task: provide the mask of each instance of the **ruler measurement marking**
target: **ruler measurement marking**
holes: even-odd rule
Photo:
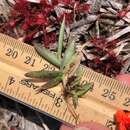
[[[6,95],[7,93],[10,97],[10,88],[7,88],[6,91]]]
[[[114,86],[113,84],[113,89],[114,89],[119,92],[118,87],[119,86],[118,82],[115,82]]]
[[[89,79],[88,77],[88,82],[91,82],[92,77],[92,73],[91,72]],[[86,71],[86,73],[87,73],[87,72]]]
[[[37,105],[38,103],[37,99],[35,99],[34,105],[37,109]]]
[[[109,80],[106,79],[106,80],[103,85],[104,86],[106,87],[108,84]]]
[[[35,106],[37,108],[39,108],[38,105],[39,102],[37,100]]]
[[[31,95],[31,92],[30,90],[27,96],[27,101],[28,103]]]
[[[10,88],[8,88],[6,92],[10,97]]]
[[[33,98],[31,98],[31,101],[30,103],[33,107],[34,105],[34,103],[35,99]]]
[[[30,54],[30,49],[29,51],[28,46],[25,50],[27,54]]]
[[[99,76],[97,80],[97,81],[99,84],[98,88],[99,87],[100,88],[102,84],[102,80],[103,81],[101,76]]]
[[[128,96],[128,88],[127,86],[126,93]]]
[[[35,97],[33,100],[32,98],[32,104],[35,108],[36,101]]]
[[[55,107],[55,103],[53,102],[50,108],[51,108],[51,111],[54,115],[56,113],[55,110],[56,109],[52,109]]]
[[[93,77],[93,73],[90,73],[90,71],[88,71],[88,75],[89,73],[90,75],[88,79],[88,82],[91,82],[91,80]],[[86,73],[87,73],[87,72],[86,71]]]
[[[51,109],[53,110],[51,111],[53,115],[57,116],[56,111],[55,109]]]
[[[32,105],[32,98],[30,96],[29,100],[29,104]]]
[[[42,105],[42,109],[44,109],[47,113],[47,109],[48,103],[44,100],[43,100]]]
[[[109,80],[108,86],[110,86],[110,91],[112,91],[114,86],[112,86],[116,83],[112,81],[114,80],[110,81]]]
[[[125,90],[125,86],[123,86],[121,92],[120,93],[120,97],[122,97]]]
[[[32,55],[37,58],[38,58],[37,52],[36,54],[35,51],[32,51]],[[34,50],[35,50],[35,49],[34,48]]]
[[[129,96],[129,89],[128,87],[127,93]]]
[[[69,117],[68,120],[71,124],[73,119],[71,115],[67,116]]]
[[[20,100],[20,98],[19,98],[21,93],[20,91],[17,95],[17,99]]]
[[[13,96],[14,94],[14,90],[10,88],[10,96],[15,97]]]
[[[123,87],[120,83],[121,90],[121,94],[123,94],[125,92],[126,86],[124,84]]]
[[[51,109],[49,108],[51,108],[49,103],[47,107],[47,112],[50,113],[51,113]]]
[[[19,94],[20,87],[17,87],[16,93],[14,97],[17,98],[18,92]]]
[[[23,102],[27,102],[25,101],[26,97],[26,94],[23,93],[21,98],[23,99]]]
[[[70,123],[75,124],[75,120],[76,119],[72,118],[72,122]]]
[[[122,96],[124,90],[124,86],[122,86],[120,92],[120,96]]]
[[[46,104],[42,102],[41,107],[42,111],[44,109],[46,113]]]
[[[4,48],[6,46],[7,42],[3,37],[1,40],[4,41],[5,45]]]
[[[96,79],[97,75],[95,74],[94,76],[93,73],[90,81],[92,82]]]
[[[45,109],[47,113],[49,112],[49,110],[48,112],[49,108],[48,104],[46,104],[46,108]]]
[[[120,85],[117,81],[117,86],[116,87],[117,91],[120,91]]]
[[[102,78],[100,74],[99,76],[97,75],[95,79],[95,81],[99,84],[98,88],[99,87],[101,83],[99,82],[102,82],[101,78]]]
[[[66,120],[67,122],[71,120],[68,119],[70,118],[70,114],[67,114],[66,116]]]
[[[19,46],[19,50],[23,51],[24,50],[22,46],[21,45],[20,43]]]
[[[22,93],[19,93],[19,95],[18,99],[22,101],[23,101],[21,97]]]
[[[22,57],[24,53],[24,51],[21,51],[20,57]]]
[[[41,104],[42,104],[43,97],[42,96],[39,102],[38,107],[41,108]]]
[[[67,107],[66,107],[62,114],[62,118],[64,119],[64,117],[67,111]]]
[[[40,63],[42,63],[42,60],[44,59],[40,58]]]
[[[31,95],[31,91],[29,94],[28,102],[31,106],[32,105],[31,102],[32,100]]]
[[[76,120],[73,118],[72,117],[70,114],[69,118],[70,116],[69,121],[72,125],[73,120]]]
[[[3,46],[4,49],[6,46],[6,41]]]
[[[119,84],[119,91],[121,91],[122,86]]]
[[[91,73],[90,75],[88,71],[88,74],[86,70],[83,75],[83,80],[85,76],[87,79],[88,82],[91,76]]]
[[[21,95],[22,102],[23,101],[25,100],[23,100],[25,95],[24,94],[23,92]]]
[[[116,93],[119,92],[118,96],[120,93],[118,90],[117,92],[118,82],[114,82],[113,86],[114,91],[116,91]],[[116,86],[117,86],[117,87],[116,88]]]
[[[61,118],[62,112],[61,113],[60,109],[57,110],[59,111],[57,117],[60,117],[62,120],[62,116]]]
[[[63,120],[67,121],[68,114],[65,114]]]
[[[128,95],[130,95],[130,88],[128,88]]]
[[[124,89],[123,95],[125,95],[128,87],[127,87],[125,84]]]
[[[104,80],[102,82],[101,87],[105,85],[107,79],[105,77]]]
[[[59,117],[59,109],[57,109],[55,113],[56,116]]]
[[[26,97],[28,96],[24,95],[23,100],[26,104]]]
[[[5,93],[8,85],[8,84],[10,76],[8,76],[8,79],[6,81],[5,87],[4,85],[3,88],[2,88],[4,92],[5,90]]]

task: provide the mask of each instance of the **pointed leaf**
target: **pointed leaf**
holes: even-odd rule
[[[78,91],[77,93],[78,97],[82,97],[84,95],[90,90],[93,88],[93,85],[89,83],[86,83],[86,84],[82,86],[82,90]]]
[[[65,54],[63,59],[63,63],[62,63],[60,68],[63,69],[64,69],[65,66],[69,63],[72,58],[73,54],[74,56],[75,50],[75,44],[74,39],[68,46],[65,52]]]
[[[58,76],[62,76],[64,74],[62,72],[58,71],[51,71],[42,70],[38,71],[32,71],[25,74],[26,77],[37,78],[43,79],[44,78],[54,78]]]
[[[60,61],[61,59],[62,50],[64,38],[65,26],[65,18],[64,16],[61,26],[59,36],[58,43],[58,47],[57,56]]]
[[[49,81],[45,84],[40,87],[37,91],[37,93],[44,91],[43,90],[52,88],[56,86],[62,81],[62,77],[60,76],[57,77]]]
[[[75,53],[67,64],[64,68],[64,73],[68,74],[69,78],[70,77],[75,74],[78,76],[80,76],[81,73],[78,72],[79,66],[81,61],[81,57],[80,53],[76,52],[78,53]],[[77,71],[77,72],[76,73],[76,71]]]
[[[60,67],[60,59],[59,61],[56,55],[52,53],[41,45],[42,44],[34,44],[34,46],[39,55],[41,56],[50,63],[56,66],[56,67]]]

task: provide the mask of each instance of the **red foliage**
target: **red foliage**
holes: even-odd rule
[[[122,9],[124,10],[119,11],[117,15],[119,18],[123,18],[125,15],[126,17],[126,15],[128,11],[127,9]]]
[[[96,71],[100,73],[104,73],[103,74],[111,77],[115,76],[114,77],[118,74],[119,74],[122,67],[124,63],[123,64],[123,60],[116,56],[115,52],[111,51],[116,47],[116,42],[117,44],[118,40],[115,40],[109,43],[107,43],[106,39],[102,38],[93,38],[90,42],[92,45],[93,46],[91,50],[90,48],[91,54],[92,54],[96,57],[95,58],[91,60],[89,59],[87,59],[87,63],[85,60],[84,64]],[[101,58],[105,57],[104,58],[104,59]]]
[[[115,119],[117,124],[118,130],[130,130],[130,112],[121,110],[118,110],[115,115]]]
[[[69,25],[73,23],[74,12],[75,10],[75,14],[78,14],[83,13],[89,10],[89,5],[79,1],[81,0],[53,0],[51,4],[48,0],[42,0],[38,3],[29,2],[26,0],[16,0],[16,2],[12,10],[11,9],[11,14],[10,18],[8,22],[8,27],[13,29],[14,28],[17,26],[22,30],[24,31],[26,35],[23,37],[25,37],[24,41],[28,42],[32,41],[35,35],[40,31],[42,31],[42,37],[43,41],[42,41],[46,47],[53,43],[57,40],[55,32],[52,31],[48,33],[47,31],[47,27],[56,26],[60,27],[60,23],[61,23],[64,16],[65,16],[66,20],[66,24]],[[63,8],[62,12],[58,14],[56,12],[56,8]],[[67,8],[71,9],[70,10],[68,13]],[[5,28],[4,32],[6,30]],[[50,37],[51,34],[51,39]]]

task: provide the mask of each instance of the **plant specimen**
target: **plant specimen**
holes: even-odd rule
[[[48,89],[52,88],[61,83],[62,83],[63,89],[62,87],[63,93],[63,95],[67,102],[67,98],[71,96],[74,108],[76,108],[78,104],[78,98],[82,97],[85,94],[90,90],[91,90],[93,86],[91,83],[81,84],[81,76],[82,72],[79,68],[82,52],[78,50],[79,51],[76,51],[75,44],[74,40],[70,39],[68,46],[65,51],[63,58],[62,56],[62,52],[64,36],[65,26],[65,17],[64,17],[60,30],[59,36],[57,53],[53,54],[48,50],[45,48],[41,47],[41,45],[35,44],[34,45],[35,48],[38,53],[39,54],[50,63],[59,68],[59,70],[57,71],[48,71],[44,70],[36,71],[32,71],[25,74],[25,76],[33,78],[41,78],[39,79],[49,78],[50,80],[39,88],[37,91],[40,92],[46,89]]]
[[[40,39],[41,43],[43,43],[44,47],[48,47],[48,49],[50,45],[55,43],[57,40],[57,34],[60,27],[60,24],[62,21],[64,15],[66,18],[66,24],[69,26],[73,23],[79,20],[80,15],[78,14],[84,14],[89,11],[90,6],[84,1],[81,2],[80,0],[54,0],[50,2],[49,0],[41,0],[38,2],[31,2],[27,0],[16,0],[15,4],[13,5],[12,3],[12,8],[10,12],[9,19],[0,30],[2,32],[17,38],[21,37],[23,41],[29,43],[36,39]],[[8,28],[10,28],[9,32],[5,30]]]

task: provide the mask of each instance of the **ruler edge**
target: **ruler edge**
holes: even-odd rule
[[[2,33],[0,33],[0,37],[2,37],[2,39],[7,39],[6,41],[4,40],[6,43],[7,44],[11,46],[13,46],[12,42],[13,44],[14,42],[17,46],[17,44],[21,46],[18,47],[18,49],[22,49],[21,48],[25,50],[25,52],[31,54],[28,52],[33,51],[30,53],[38,58],[42,59],[42,61],[45,61],[49,63],[49,64],[51,64],[39,55],[38,54],[35,50],[36,49],[32,46],[25,43],[14,38]],[[118,81],[117,79],[114,79],[102,74],[103,73],[99,73],[95,71],[90,68],[85,66],[86,65],[82,65],[80,64],[81,69],[86,73],[87,72],[94,73],[92,74],[96,75],[100,77],[103,77],[105,81],[106,80],[110,80],[108,81],[111,82],[109,81],[117,83],[118,86],[121,86],[126,88],[127,87],[130,94],[130,85],[129,85],[122,81]],[[85,77],[83,73],[82,77]],[[129,95],[128,92],[127,95]],[[12,41],[11,43],[9,42]],[[54,67],[56,68],[55,65]],[[16,47],[15,45],[14,47]]]
[[[8,95],[3,93],[3,95],[2,92],[0,92],[2,95],[8,98],[24,105],[25,105],[25,106],[37,111],[41,113],[43,113],[48,116],[50,117],[48,113],[42,111],[37,108],[33,107],[32,106],[28,104],[23,102],[23,101],[18,100],[10,96],[8,96]],[[80,65],[80,67],[82,67],[86,72],[87,70],[99,75],[103,76],[103,77],[108,79],[112,81],[115,81],[123,86],[126,85],[124,86],[129,87],[129,85],[122,83],[124,82],[119,82],[118,80],[111,78],[100,73],[96,72],[93,70],[83,65]],[[27,44],[20,41],[18,41],[18,40],[4,34],[0,34],[1,35],[3,35],[3,37],[7,38],[7,37],[12,39],[14,42],[14,39],[16,43],[17,42],[22,43],[21,46],[24,45],[23,49],[24,49],[26,45],[28,48],[32,48],[29,50],[35,50],[33,47],[33,46]],[[59,119],[52,115],[51,116],[52,118],[57,120],[60,121],[65,122],[63,123],[68,124],[71,125],[63,120]],[[36,52],[35,55],[33,51],[33,54],[38,57],[40,57]]]
[[[50,114],[35,107],[30,105],[30,104],[25,103],[25,102],[15,98],[1,91],[0,90],[0,95],[4,96],[5,98],[9,99],[13,102],[14,101],[20,104],[26,106],[24,107],[28,107],[28,108],[38,112],[45,115],[45,116],[49,116],[51,118],[56,120],[69,126],[71,127],[76,125],[72,124],[69,123],[64,120],[57,118],[54,116]],[[7,73],[7,72],[6,71],[6,73]]]
[[[35,50],[34,47],[28,44],[18,40],[5,34],[1,33],[0,34],[0,38],[2,35],[3,38],[7,38],[13,40],[11,41],[20,42],[17,44],[21,44],[20,47],[24,46],[23,49],[25,48],[29,48],[33,51],[35,52],[31,53],[37,57],[37,58],[41,58],[42,60],[47,61],[39,55],[38,54]],[[127,84],[122,81],[121,82],[117,80],[102,74],[103,73],[99,73],[84,65],[80,64],[79,68],[80,67],[83,68],[86,72],[87,70],[99,75],[100,76],[101,76],[108,79],[108,80],[112,80],[116,82],[117,82],[123,86],[124,84],[126,87],[130,87],[130,85]],[[8,42],[7,45],[9,42],[8,40]],[[48,60],[47,62],[49,63]],[[54,67],[56,68],[55,65]],[[9,45],[11,45],[10,43]]]

